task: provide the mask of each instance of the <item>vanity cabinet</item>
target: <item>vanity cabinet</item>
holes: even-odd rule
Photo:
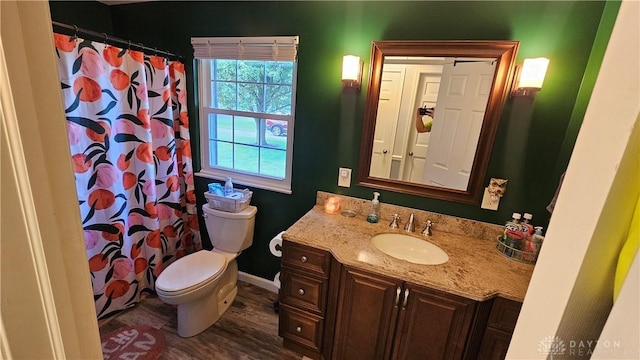
[[[283,345],[312,359],[319,359],[323,343],[326,316],[329,279],[332,258],[329,253],[315,248],[284,241],[282,252],[282,266],[280,275],[281,287],[279,294],[279,336],[283,337]]]
[[[340,275],[340,283],[333,344],[332,359],[364,359],[462,359],[473,320],[476,306],[475,301],[416,285],[393,278],[343,266]]]
[[[283,241],[279,317],[279,334],[283,339],[283,346],[315,360],[436,359],[462,359],[466,360],[485,359],[504,359],[522,303],[501,298],[480,302],[374,272],[342,264],[326,251],[287,240]]]
[[[501,360],[505,359],[506,355],[519,313],[521,309],[522,303],[502,298],[496,298],[493,303],[482,342],[478,355],[478,359],[497,360]]]

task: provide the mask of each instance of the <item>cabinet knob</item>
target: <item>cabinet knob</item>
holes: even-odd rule
[[[296,331],[297,333],[301,333],[302,331],[302,330],[301,326],[297,326],[299,327],[296,327]]]
[[[300,288],[298,291],[299,296],[300,295],[304,295],[305,293],[304,289]]]
[[[396,292],[395,304],[396,306],[398,305],[401,292],[401,291],[400,287],[397,287]]]
[[[307,258],[306,256],[302,256],[301,259],[302,262],[305,263],[306,263],[308,259]]]

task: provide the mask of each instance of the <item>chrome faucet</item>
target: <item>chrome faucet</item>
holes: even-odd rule
[[[427,220],[425,226],[426,227],[422,230],[421,234],[425,236],[431,236],[432,234],[431,227],[433,226],[433,222],[429,220]]]
[[[392,228],[399,228],[398,221],[400,218],[398,214],[393,214],[391,223],[390,223],[389,227]]]
[[[404,231],[411,232],[415,232],[414,215],[415,214],[411,213],[409,218],[407,222],[404,227]]]

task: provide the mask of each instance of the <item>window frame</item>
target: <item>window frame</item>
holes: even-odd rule
[[[198,105],[200,132],[200,171],[195,174],[196,176],[223,181],[228,177],[232,178],[235,184],[263,189],[288,194],[292,193],[291,185],[292,173],[293,149],[294,145],[293,140],[295,118],[297,75],[298,62],[297,57],[292,60],[279,60],[292,62],[293,66],[292,72],[291,97],[291,115],[282,115],[268,114],[267,118],[264,113],[259,113],[235,110],[214,109],[208,106],[212,103],[211,94],[211,66],[210,62],[216,59],[241,60],[278,61],[274,59],[263,59],[235,58],[210,56],[210,58],[200,58],[196,57],[197,74],[196,79],[198,86]],[[266,131],[266,119],[287,121],[285,175],[283,179],[224,167],[211,166],[210,158],[209,119],[210,114],[217,114],[254,117],[261,119],[260,132]],[[271,44],[284,37],[253,37],[251,38],[233,38],[243,41],[248,39],[266,44]],[[225,43],[230,42],[229,38],[206,38],[213,43],[217,39]],[[261,142],[263,134],[258,134],[258,147],[265,148]],[[294,40],[297,48],[298,37],[288,37],[287,39]]]

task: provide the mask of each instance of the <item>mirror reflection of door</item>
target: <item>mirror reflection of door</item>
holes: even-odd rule
[[[455,60],[444,65],[440,89],[430,142],[431,146],[426,158],[422,183],[430,185],[439,186],[461,190],[466,190],[475,155],[478,140],[493,79],[495,67],[495,61],[480,61],[476,60],[466,61]]]
[[[414,127],[416,108],[423,106],[434,106],[438,95],[438,87],[442,70],[442,59],[434,58],[386,57],[381,79],[381,83],[373,145],[370,172],[370,176],[382,178],[415,182],[420,182],[429,139],[429,133],[418,134]],[[439,63],[433,66],[433,62]]]
[[[423,172],[431,134],[430,132],[419,133],[414,129],[413,124],[417,108],[436,107],[440,85],[442,66],[430,66],[432,67],[420,71],[418,75],[419,80],[418,85],[418,94],[411,109],[413,111],[407,116],[410,120],[409,129],[409,139],[406,153],[408,157],[405,163],[402,180],[421,184],[422,180]]]
[[[401,67],[395,67],[389,66],[384,69],[381,81],[377,116],[374,135],[370,175],[376,177],[389,178],[391,166],[392,153],[395,140],[395,135],[398,122],[403,85],[405,77],[405,70]]]
[[[473,162],[495,69],[495,59],[477,59],[469,60],[449,58],[421,57],[395,57],[387,56],[384,61],[372,153],[370,176],[463,190],[467,187],[469,175]],[[418,107],[437,107],[431,133],[417,133],[414,123]]]

